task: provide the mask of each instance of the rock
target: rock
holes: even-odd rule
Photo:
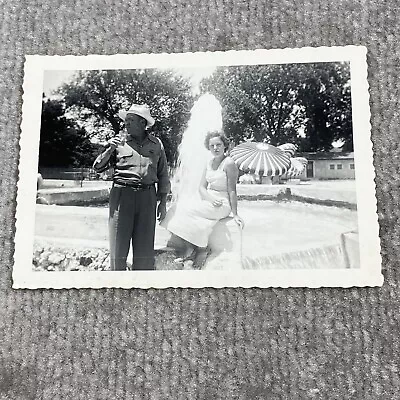
[[[60,253],[53,253],[49,255],[48,258],[49,263],[54,264],[60,264],[65,259],[65,255]]]
[[[51,256],[52,252],[47,250],[42,252],[36,261],[38,268],[47,269],[50,263],[48,260],[49,256]]]
[[[39,172],[37,175],[37,190],[39,190],[43,187],[44,183],[44,181],[42,176]]]
[[[230,216],[219,221],[214,228],[210,236],[208,245],[210,249],[211,253],[206,261],[203,269],[223,269],[227,268],[231,269],[233,268],[237,269],[241,268],[241,257],[242,235],[241,229]]]
[[[70,261],[69,259],[67,264],[66,262],[65,269],[67,271],[79,271],[81,269],[81,265],[80,265],[78,260],[74,259],[70,259]]]
[[[192,260],[188,260],[183,263],[183,270],[193,270],[194,268],[194,262]]]
[[[231,252],[240,249],[241,236],[241,232],[239,227],[233,219],[232,217],[228,217],[219,221],[215,226],[209,238],[208,246],[213,253],[225,251]]]
[[[277,195],[277,199],[280,200],[290,200],[292,196],[291,189],[289,188],[284,189],[286,190],[281,190]]]
[[[40,255],[40,258],[38,259],[43,260],[47,260],[48,258],[52,253],[51,251],[47,250],[43,251]]]
[[[32,264],[32,269],[35,271],[40,271],[43,269],[40,267],[36,264],[35,263],[34,261]]]
[[[87,270],[100,271],[109,270],[109,251],[105,249],[101,248],[77,249],[65,248],[58,246],[48,246],[44,247],[39,245],[35,245],[33,257],[33,269],[37,271],[78,271]]]
[[[92,262],[93,261],[91,257],[81,256],[79,260],[80,265],[85,266],[89,266]]]
[[[341,234],[341,245],[344,257],[346,268],[360,268],[359,240],[358,231],[352,231]]]
[[[39,195],[36,199],[36,203],[39,204],[49,205],[50,204],[44,197],[40,196],[39,198]]]
[[[39,259],[41,254],[43,253],[44,249],[43,247],[38,247],[34,249],[34,259]]]
[[[216,255],[211,255],[208,259],[206,264],[204,268],[206,270],[229,270],[231,271],[244,269],[243,268],[242,262],[239,254],[230,252],[222,252]]]

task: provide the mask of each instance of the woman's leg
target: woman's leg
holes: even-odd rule
[[[175,259],[175,262],[180,263],[185,261],[192,260],[196,256],[196,252],[197,246],[191,243],[186,240],[181,238],[184,243],[184,245],[181,253],[179,257]]]
[[[201,269],[204,265],[210,253],[210,248],[208,247],[201,247],[203,248],[198,248],[196,251],[196,255],[194,259],[194,263],[193,266],[197,269]]]

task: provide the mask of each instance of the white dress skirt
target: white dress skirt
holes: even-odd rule
[[[206,171],[206,178],[208,185],[207,189],[212,196],[222,200],[222,205],[218,207],[213,206],[211,202],[207,200],[187,201],[177,201],[176,204],[169,209],[166,218],[162,221],[161,225],[173,234],[199,247],[207,247],[208,240],[213,228],[219,220],[229,216],[231,209],[227,189],[227,177],[226,173],[223,169],[226,159],[226,157],[215,171],[211,167],[211,163],[208,163]]]

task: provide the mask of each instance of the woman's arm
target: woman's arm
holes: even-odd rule
[[[206,173],[206,169],[204,169],[203,172],[199,188],[199,191],[202,199],[205,200],[213,202],[212,196],[208,193],[207,188]]]
[[[227,177],[227,185],[229,200],[232,212],[235,217],[237,214],[237,197],[236,184],[238,177],[238,171],[237,167],[233,161],[234,160],[228,159],[225,164],[225,169]]]
[[[232,213],[234,217],[235,222],[240,226],[244,226],[243,220],[238,216],[237,207],[237,194],[236,185],[238,177],[238,169],[236,165],[233,160],[229,158],[225,164],[225,170],[227,177],[227,183],[228,195]]]

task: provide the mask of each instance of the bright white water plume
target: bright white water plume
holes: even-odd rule
[[[184,200],[197,199],[200,197],[199,192],[199,187],[204,169],[211,156],[209,151],[205,148],[204,143],[205,138],[208,132],[222,130],[222,121],[221,106],[218,100],[212,95],[207,93],[200,96],[191,109],[191,116],[189,120],[187,129],[184,131],[181,143],[178,149],[178,166],[173,179],[172,186],[172,191],[174,199]]]

